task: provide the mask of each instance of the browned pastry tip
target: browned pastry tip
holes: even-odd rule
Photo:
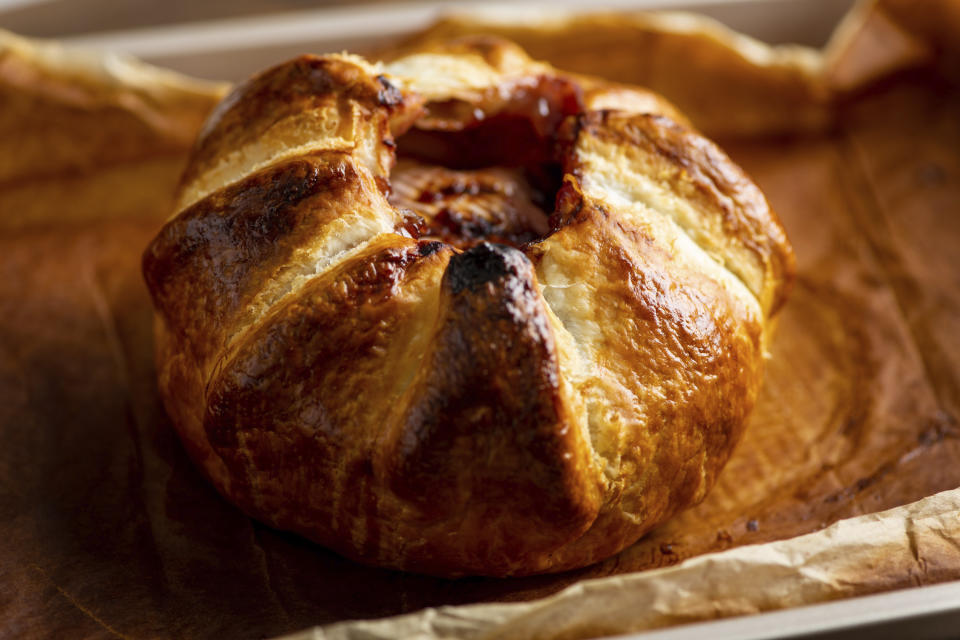
[[[157,311],[158,375],[164,402],[191,454],[220,492],[250,514],[274,526],[295,531],[362,562],[443,575],[518,575],[576,568],[614,554],[667,517],[703,499],[736,444],[759,387],[770,319],[782,303],[794,267],[788,241],[760,191],[718,148],[685,125],[672,107],[653,94],[559,72],[499,40],[468,39],[411,54],[380,67],[349,55],[300,57],[241,84],[216,110],[200,135],[181,185],[178,209],[144,255],[144,271]]]

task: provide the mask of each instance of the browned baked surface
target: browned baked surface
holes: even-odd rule
[[[0,619],[18,637],[84,636],[89,637],[263,637],[339,620],[378,617],[435,605],[538,597],[582,579],[664,566],[703,552],[800,535],[842,518],[892,507],[959,485],[960,307],[955,251],[960,235],[953,212],[960,206],[960,138],[956,118],[960,103],[956,87],[933,75],[901,76],[858,96],[840,115],[841,128],[827,135],[725,142],[724,148],[756,180],[777,210],[798,253],[798,279],[781,316],[763,386],[744,438],[706,501],[602,564],[578,572],[521,579],[449,581],[362,567],[294,536],[282,534],[249,519],[218,496],[188,461],[157,396],[152,349],[152,309],[139,269],[140,251],[156,232],[166,213],[137,222],[83,223],[5,232],[0,242],[0,485]],[[870,566],[846,578],[850,594],[956,578],[937,558],[924,556],[896,581],[876,582]],[[144,180],[144,197],[162,198],[174,184]]]
[[[516,246],[531,242],[545,235],[550,230],[545,210],[548,193],[536,187],[535,182],[520,169],[499,167],[470,170],[452,170],[441,166],[424,164],[413,160],[401,160],[391,173],[389,201],[393,206],[415,212],[423,221],[414,221],[422,238],[439,240],[464,250],[483,241]]]
[[[233,90],[204,126],[183,178],[177,214],[145,251],[144,273],[157,309],[158,373],[161,395],[188,449],[218,490],[246,512],[280,529],[293,530],[359,561],[413,571],[443,574],[521,575],[581,567],[618,552],[661,521],[703,499],[738,440],[759,387],[769,322],[785,300],[794,260],[784,232],[760,191],[712,142],[658,112],[594,109],[605,83],[564,76],[501,40],[475,39],[431,48],[375,69],[359,58],[305,56],[266,71]],[[395,153],[453,166],[497,164],[558,176],[537,207],[528,199],[525,212],[540,230],[525,241],[490,245],[508,236],[467,233],[451,244],[429,232],[438,219],[423,207],[424,223],[387,200]],[[611,86],[613,98],[656,109],[663,101],[640,90]],[[453,189],[452,207],[473,221],[470,191]],[[516,177],[494,186],[493,193],[521,189]],[[482,173],[441,169],[470,183]]]
[[[959,204],[956,113],[960,96],[929,78],[907,78],[860,100],[840,137],[728,144],[731,153],[756,178],[778,210],[798,252],[798,280],[781,317],[763,388],[742,441],[707,500],[606,562],[578,572],[524,579],[447,581],[362,567],[305,541],[258,524],[221,499],[187,459],[157,396],[152,350],[152,309],[139,269],[140,252],[160,223],[88,225],[80,234],[74,229],[8,232],[0,244],[4,277],[0,283],[3,393],[0,467],[5,493],[0,604],[6,624],[28,638],[62,634],[113,637],[100,623],[127,635],[268,637],[320,623],[413,611],[423,606],[543,596],[580,579],[664,566],[703,552],[802,534],[841,518],[902,504],[960,484],[955,462],[960,453],[957,422],[960,303],[951,249],[960,237],[948,212]],[[898,586],[941,578],[918,570]],[[891,585],[852,585],[852,593]]]

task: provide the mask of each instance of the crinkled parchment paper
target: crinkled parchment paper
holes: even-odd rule
[[[951,490],[884,512],[842,520],[824,530],[790,539],[699,556],[675,567],[579,582],[552,596],[526,603],[488,604],[434,608],[394,618],[343,623],[287,636],[284,640],[375,640],[401,637],[420,640],[461,638],[470,640],[514,638],[545,640],[599,637],[693,621],[746,614],[825,601],[864,591],[860,586],[867,566],[873,577],[872,590],[911,586],[925,580],[955,577],[960,559],[960,490]]]
[[[422,39],[477,30],[503,32],[555,64],[653,86],[675,100],[759,182],[783,220],[798,253],[799,279],[779,323],[760,399],[744,439],[707,500],[604,563],[566,574],[509,580],[444,580],[359,566],[294,536],[254,523],[216,495],[187,461],[157,398],[153,367],[150,305],[139,271],[140,253],[169,212],[172,191],[191,139],[224,87],[199,84],[120,59],[83,57],[3,36],[0,40],[0,465],[0,637],[265,637],[354,620],[413,614],[390,622],[326,627],[316,637],[361,637],[360,629],[383,635],[580,637],[727,616],[960,578],[960,425],[960,116],[960,1],[930,0],[921,12],[908,0],[865,3],[845,22],[826,52],[769,48],[690,18],[597,17],[537,26],[451,18],[418,37]]]

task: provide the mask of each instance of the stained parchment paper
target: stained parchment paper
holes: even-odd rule
[[[960,145],[960,96],[954,64],[960,24],[958,2],[930,2],[919,18],[904,2],[892,0],[868,5],[803,82],[823,89],[790,98],[798,111],[825,112],[791,131],[782,100],[767,103],[781,111],[773,129],[711,132],[760,184],[779,213],[796,248],[800,276],[779,324],[762,392],[744,439],[708,499],[613,558],[577,572],[512,580],[444,580],[359,566],[299,538],[256,524],[220,498],[191,467],[157,399],[153,367],[150,305],[139,271],[140,253],[164,219],[188,142],[223,88],[113,75],[98,80],[59,74],[54,64],[0,55],[0,439],[0,635],[10,637],[270,637],[319,625],[412,613],[427,607],[488,603],[476,609],[445,609],[397,623],[392,636],[406,630],[526,635],[535,627],[577,637],[763,610],[959,577],[956,488],[960,485]],[[681,61],[697,110],[718,109],[777,92],[779,67],[760,64],[723,97],[705,72],[717,65],[711,50],[738,45],[710,36],[704,50]],[[904,55],[873,58],[875,39],[892,38]],[[667,30],[645,41],[668,49],[680,34]],[[526,613],[495,603],[534,602]],[[658,82],[669,70],[661,67],[648,80],[673,98]]]

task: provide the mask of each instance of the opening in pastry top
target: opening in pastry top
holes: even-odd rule
[[[420,237],[437,239],[462,249],[487,241],[519,247],[542,238],[550,231],[549,216],[553,210],[561,173],[555,157],[555,134],[561,122],[580,107],[574,89],[568,84],[551,79],[535,81],[531,86],[517,88],[478,103],[469,103],[452,100],[427,105],[424,113],[412,128],[397,140],[398,163],[391,174],[391,203],[411,211],[422,219],[416,226]]]

